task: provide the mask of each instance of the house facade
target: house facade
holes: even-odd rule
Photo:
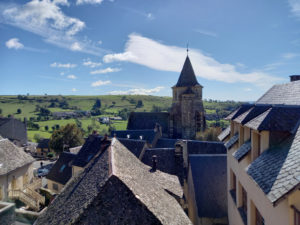
[[[300,190],[299,192],[300,183],[300,80],[292,78],[290,83],[274,86],[268,91],[254,104],[243,105],[227,117],[230,122],[230,130],[229,139],[225,143],[227,150],[227,175],[228,211],[229,223],[232,225],[300,225]],[[220,139],[228,136],[224,133]]]

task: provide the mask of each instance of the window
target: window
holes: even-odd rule
[[[247,213],[247,194],[244,188],[242,186],[242,207],[245,213],[246,215]]]
[[[65,164],[63,165],[62,166],[59,171],[61,173],[62,173],[66,166]]]
[[[264,225],[265,223],[264,224],[264,219],[258,210],[256,208],[256,220],[254,221],[256,221],[255,225]]]
[[[300,211],[294,206],[291,207],[294,209],[294,224],[296,225],[300,225]]]
[[[230,193],[232,197],[234,202],[236,203],[236,177],[232,170],[231,171],[232,178],[231,183],[232,181],[231,186],[231,188]]]
[[[53,190],[59,191],[58,190],[58,184],[54,183],[52,184]]]

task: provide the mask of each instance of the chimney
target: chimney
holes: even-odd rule
[[[142,135],[139,136],[141,141],[142,139],[143,141],[143,136]]]
[[[152,157],[152,169],[151,169],[154,173],[156,171],[157,167],[157,157],[158,156],[154,155]]]
[[[298,81],[300,80],[300,75],[290,75],[290,80],[291,82]]]
[[[127,139],[130,139],[130,134],[127,134]]]

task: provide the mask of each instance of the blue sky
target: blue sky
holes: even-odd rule
[[[44,94],[85,95],[122,94],[146,94],[164,96],[171,96],[171,87],[176,83],[186,56],[186,44],[189,43],[189,55],[199,82],[204,86],[203,95],[205,99],[254,101],[274,84],[288,82],[288,75],[299,74],[300,44],[300,0],[246,1],[232,0],[127,0],[46,0],[16,1],[4,0],[0,4],[0,94]]]

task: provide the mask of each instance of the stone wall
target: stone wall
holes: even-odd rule
[[[0,224],[3,225],[14,225],[15,223],[15,205],[13,203],[1,202],[0,203]]]

